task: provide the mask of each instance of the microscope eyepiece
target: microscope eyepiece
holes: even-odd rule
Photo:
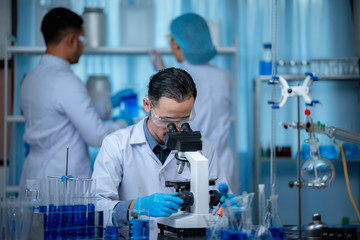
[[[168,132],[172,133],[177,132],[178,132],[178,131],[175,124],[174,123],[170,123],[167,125],[168,131]]]
[[[186,122],[182,124],[181,127],[183,132],[187,132],[188,133],[193,131],[191,129],[189,123]]]

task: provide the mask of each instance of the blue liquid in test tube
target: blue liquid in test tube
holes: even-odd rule
[[[87,225],[86,230],[87,228],[87,237],[90,238],[94,238],[95,236],[95,205],[93,204],[88,204],[88,210]]]
[[[57,212],[57,208],[55,205],[51,204],[49,206],[48,222],[47,223],[49,234],[49,239],[58,239],[58,230],[60,226],[60,214],[61,213]]]
[[[141,220],[135,219],[129,221],[129,239],[149,239],[149,233],[150,221],[148,220]]]
[[[61,239],[67,239],[68,237],[68,210],[66,205],[60,205],[58,208],[58,210],[61,216],[60,225],[59,235]]]
[[[86,237],[86,205],[75,205],[75,226],[77,230],[77,239],[85,239]]]

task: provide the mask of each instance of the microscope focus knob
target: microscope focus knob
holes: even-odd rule
[[[221,195],[217,190],[210,190],[209,193],[210,201],[209,199],[209,204],[211,209],[215,206],[216,206],[220,203]]]
[[[191,191],[184,190],[182,191],[181,191],[177,197],[181,198],[182,200],[183,198],[184,203],[182,204],[182,208],[188,208],[192,206],[194,202],[194,198],[193,193],[189,192]]]

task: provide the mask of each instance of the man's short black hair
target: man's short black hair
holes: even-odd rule
[[[45,15],[42,21],[41,28],[44,38],[46,45],[51,44],[56,44],[60,42],[67,32],[72,30],[77,32],[81,31],[83,20],[79,15],[65,8],[53,8]]]
[[[150,81],[148,87],[148,96],[150,101],[156,106],[158,100],[162,97],[170,98],[176,100],[177,102],[181,102],[188,98],[192,96],[195,101],[197,93],[196,86],[190,74],[185,71],[185,70],[177,68],[166,68],[151,76]]]

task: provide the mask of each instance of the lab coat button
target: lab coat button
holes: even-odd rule
[[[164,173],[165,171],[165,169],[162,169],[161,172]]]

